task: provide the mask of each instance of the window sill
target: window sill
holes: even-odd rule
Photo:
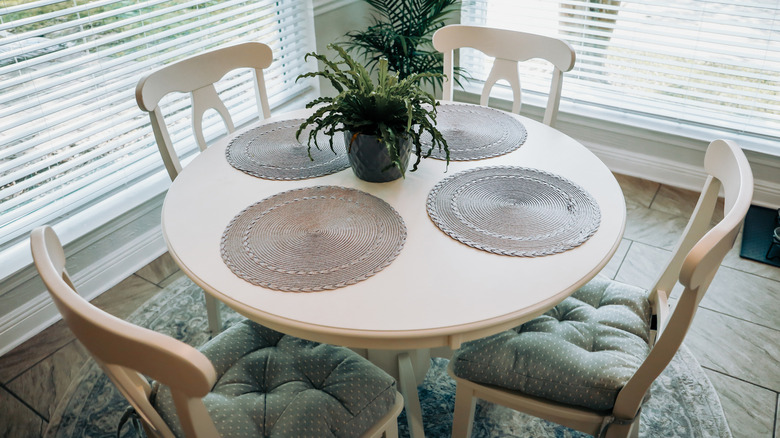
[[[744,149],[754,174],[755,183],[754,204],[774,208],[780,205],[780,142],[755,136],[741,135],[706,127],[690,126],[633,114],[565,102],[562,102],[555,127],[582,143],[607,164],[612,171],[699,192],[705,179],[703,167],[704,153],[710,141],[721,138],[734,140]],[[523,97],[522,115],[541,121],[547,97],[526,92]],[[495,87],[489,105],[511,111],[511,92]],[[472,85],[463,90],[455,90],[455,100],[472,103],[479,103],[481,88]]]
[[[769,160],[780,160],[780,140],[744,133],[736,133],[714,127],[692,125],[679,122],[590,105],[561,101],[558,119],[562,124],[569,123],[617,132],[629,133],[634,136],[640,131],[646,131],[658,140],[667,140],[676,138],[675,145],[701,151],[705,150],[710,141],[717,139],[731,139],[739,143],[743,150],[762,155]],[[541,120],[546,102],[547,96],[524,91],[523,98],[523,114],[536,119]],[[491,104],[506,110],[511,110],[512,93],[507,87],[495,86],[491,95]],[[455,93],[463,100],[478,103],[481,92],[481,84],[467,84],[466,90],[456,90]],[[659,139],[658,134],[664,138]]]

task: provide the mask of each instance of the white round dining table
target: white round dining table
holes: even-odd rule
[[[363,353],[399,379],[399,388],[406,399],[413,436],[423,436],[416,387],[426,372],[430,349],[456,349],[464,342],[484,337],[516,326],[547,311],[595,276],[607,263],[621,242],[626,219],[625,201],[619,185],[607,166],[578,141],[544,124],[514,114],[528,132],[524,144],[514,151],[497,157],[473,161],[422,160],[417,172],[406,172],[406,178],[384,183],[370,183],[358,179],[349,168],[331,175],[301,180],[280,181],[257,178],[231,167],[224,152],[232,135],[217,142],[190,161],[168,189],[162,212],[162,229],[170,254],[185,273],[206,292],[249,319],[287,334],[320,342],[351,347]],[[336,289],[313,292],[288,292],[259,287],[239,277],[223,262],[220,245],[224,230],[238,213],[265,198],[289,190],[322,185],[342,186],[366,192],[388,202],[402,217],[407,229],[406,241],[396,259],[378,273],[358,283]],[[555,254],[536,257],[505,256],[470,247],[446,235],[430,219],[425,206],[430,190],[443,178],[476,167],[508,165],[539,169],[561,176],[582,187],[597,202],[601,215],[598,230],[580,246]],[[265,119],[263,123],[306,116],[307,109]]]

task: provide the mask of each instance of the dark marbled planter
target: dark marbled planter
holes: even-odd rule
[[[391,157],[384,143],[379,142],[375,136],[359,134],[351,143],[354,133],[345,130],[344,136],[347,147],[349,162],[356,176],[361,179],[370,182],[389,182],[403,177],[401,170],[393,164]],[[411,141],[407,138],[400,147],[400,160],[405,170],[407,168],[411,152]]]

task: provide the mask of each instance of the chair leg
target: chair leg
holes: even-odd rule
[[[456,389],[455,406],[453,415],[452,438],[469,438],[471,435],[474,416],[476,403],[476,399],[472,390],[461,385],[457,385]]]
[[[209,329],[212,335],[215,336],[222,331],[222,322],[221,317],[218,306],[218,302],[215,298],[210,295],[204,293]]]
[[[633,422],[628,424],[623,424],[623,425],[615,423],[611,424],[606,431],[605,438],[639,438],[639,431],[640,419],[638,414]]]
[[[384,437],[387,438],[398,438],[398,427],[397,420],[390,423],[384,433]]]
[[[399,382],[399,389],[404,398],[404,403],[406,411],[408,425],[411,438],[424,438],[424,428],[422,422],[422,412],[418,394],[415,373],[409,353],[404,352],[398,355]]]

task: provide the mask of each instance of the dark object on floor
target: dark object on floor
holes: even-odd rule
[[[775,244],[769,252],[772,241],[773,230],[778,226],[777,222],[778,210],[752,205],[749,209],[745,219],[740,257],[779,267],[780,267],[780,245]]]

